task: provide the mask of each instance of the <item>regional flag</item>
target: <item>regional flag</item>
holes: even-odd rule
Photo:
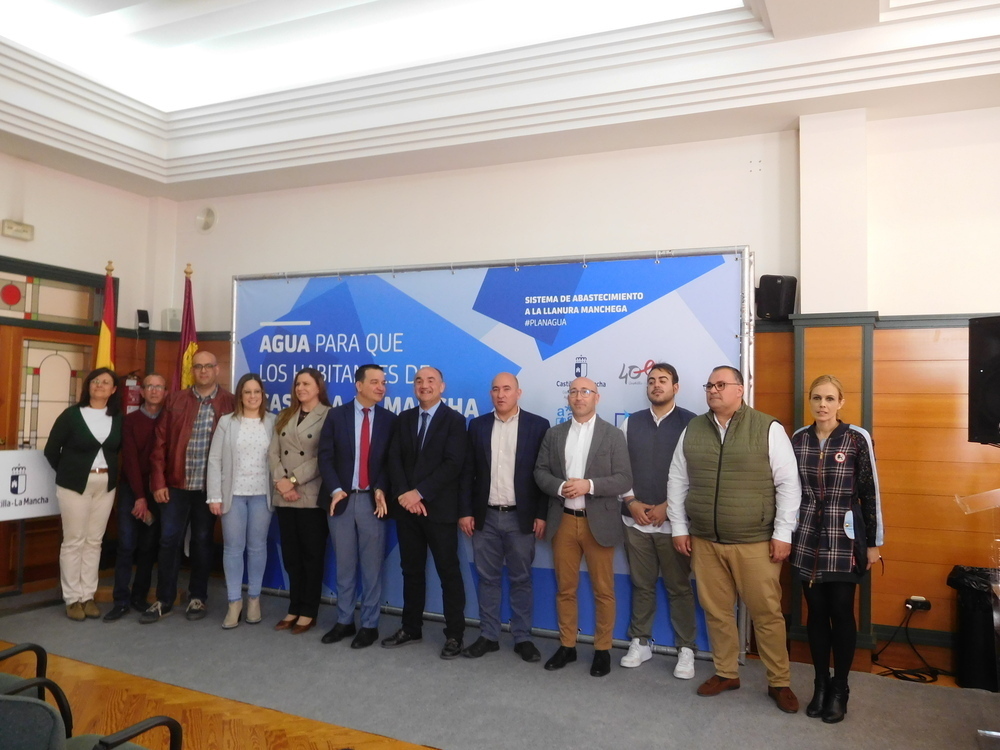
[[[180,345],[173,383],[173,390],[180,390],[190,387],[193,383],[193,358],[198,349],[192,294],[190,271],[186,270],[184,301],[181,328]]]
[[[113,371],[115,370],[116,348],[116,322],[113,278],[110,270],[106,275],[104,296],[103,313],[101,321],[96,357],[95,368],[105,367]]]

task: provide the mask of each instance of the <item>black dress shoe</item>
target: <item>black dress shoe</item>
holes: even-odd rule
[[[448,638],[440,654],[440,658],[448,660],[458,657],[462,652],[462,640],[458,639]]]
[[[357,634],[351,643],[349,648],[358,649],[369,647],[378,640],[379,632],[377,628],[366,628],[362,627]]]
[[[110,611],[104,615],[103,620],[105,622],[113,622],[120,619],[129,613],[130,609],[129,605],[125,604],[116,603]]]
[[[541,654],[531,641],[525,641],[515,645],[514,648],[515,653],[518,653],[525,662],[537,662],[541,660]]]
[[[606,650],[595,650],[592,664],[590,672],[591,676],[600,677],[605,676],[609,674],[611,668],[610,651]]]
[[[337,623],[332,629],[322,636],[321,641],[324,644],[331,644],[339,642],[348,636],[355,635],[356,631],[356,627],[354,623],[346,624]]]
[[[481,657],[487,653],[499,651],[499,642],[480,636],[473,644],[462,651],[463,656],[470,658],[477,658]]]
[[[545,670],[551,671],[561,669],[568,664],[577,660],[577,653],[575,647],[570,647],[560,646],[552,657],[544,665]]]
[[[421,642],[422,636],[413,636],[401,628],[392,635],[382,640],[381,645],[384,648],[394,648],[416,643]]]

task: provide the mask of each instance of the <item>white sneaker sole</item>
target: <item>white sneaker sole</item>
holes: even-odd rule
[[[640,656],[638,661],[631,660],[627,655],[621,659],[620,666],[626,668],[636,668],[645,662],[650,660],[652,657],[652,653],[644,656]]]

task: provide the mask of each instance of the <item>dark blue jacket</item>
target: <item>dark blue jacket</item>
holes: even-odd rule
[[[547,498],[534,481],[534,468],[539,449],[550,424],[547,419],[521,409],[519,416],[514,471],[514,492],[520,529],[524,533],[532,533],[534,519],[546,519],[548,507]],[[476,529],[482,529],[486,513],[490,491],[492,455],[492,432],[495,415],[491,412],[471,420],[469,427],[469,450],[466,461],[461,499],[460,517],[473,516]]]
[[[356,451],[355,440],[355,401],[351,401],[330,410],[324,423],[320,437],[318,452],[319,469],[323,480],[323,487],[317,505],[329,511],[331,503],[331,493],[339,488],[350,494],[352,487]],[[369,416],[372,421],[372,432],[369,453],[369,480],[372,489],[381,489],[386,495],[387,506],[392,504],[386,458],[390,441],[397,416],[377,404]],[[346,511],[350,497],[337,504],[334,515],[339,515]],[[374,495],[372,501],[374,508]]]

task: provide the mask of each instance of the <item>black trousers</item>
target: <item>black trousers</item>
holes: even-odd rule
[[[424,516],[407,513],[396,518],[403,582],[403,603],[402,626],[405,631],[417,637],[422,636],[423,614],[426,596],[426,565],[428,548],[433,556],[436,570],[441,582],[445,624],[444,637],[462,641],[465,627],[465,590],[458,557],[457,523],[439,523],[430,521]]]
[[[324,569],[325,552],[328,529],[325,511],[321,508],[300,508],[278,507],[277,511],[283,563],[288,576],[290,600],[288,614],[302,617],[315,618],[318,613]]]

